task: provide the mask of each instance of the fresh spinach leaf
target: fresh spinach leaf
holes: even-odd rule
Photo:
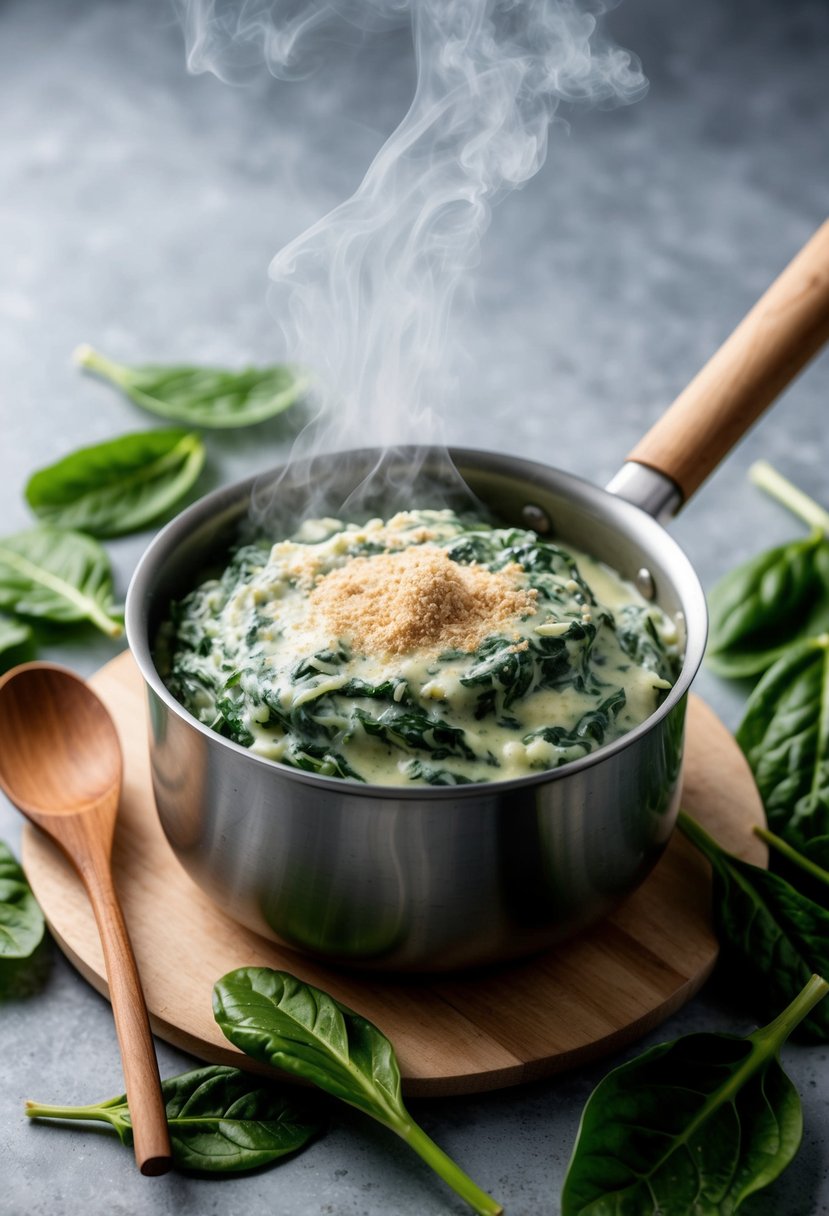
[[[811,838],[802,847],[801,852],[812,864],[818,867],[829,876],[829,835],[824,835]]]
[[[765,462],[757,462],[750,470],[751,479],[810,526],[811,534],[759,554],[724,576],[709,593],[710,625],[707,661],[716,673],[733,678],[756,678],[784,655],[791,644],[829,631],[829,513]]]
[[[438,1173],[475,1211],[484,1215],[501,1213],[501,1206],[481,1189],[429,1139],[402,1104],[400,1070],[391,1044],[377,1027],[324,992],[285,972],[252,967],[235,970],[216,982],[213,997],[214,1016],[227,1039],[256,1060],[304,1079],[369,1115],[396,1133]]]
[[[23,871],[6,844],[0,841],[0,961],[25,959],[30,957],[38,947],[44,935],[44,917],[27,882]]]
[[[287,366],[279,365],[232,370],[188,365],[141,365],[129,366],[115,363],[86,345],[76,350],[75,359],[80,366],[113,383],[137,404],[152,413],[186,425],[217,429],[248,426],[272,417],[287,409],[306,391],[309,383],[308,377]]]
[[[738,977],[743,992],[762,1016],[792,1000],[813,972],[829,975],[829,910],[805,896],[778,875],[744,861],[724,851],[695,820],[681,811],[677,822],[687,837],[699,848],[712,866],[712,900],[715,929],[732,976]],[[798,1035],[811,1042],[829,1042],[829,1008],[823,1005],[803,1021]]]
[[[112,603],[112,580],[109,562],[105,552],[95,540],[81,533],[46,526],[0,539],[0,609],[10,609],[21,615],[65,623],[88,620],[112,638],[123,633],[122,620],[115,614]]]
[[[190,1171],[225,1174],[262,1167],[302,1149],[321,1129],[321,1121],[299,1095],[229,1066],[206,1066],[161,1082],[174,1161],[179,1168]],[[26,1113],[28,1117],[105,1122],[115,1128],[123,1145],[132,1145],[133,1132],[125,1094],[93,1105],[68,1107],[26,1102]]]
[[[771,1184],[793,1160],[801,1142],[803,1121],[799,1095],[778,1061],[780,1050],[794,1029],[829,991],[828,982],[814,974],[775,1021],[744,1038],[727,1034],[697,1033],[652,1048],[608,1074],[592,1093],[584,1110],[562,1194],[562,1216],[691,1216],[731,1216],[750,1195]]]
[[[810,537],[769,550],[735,569],[715,586],[708,597],[711,622],[708,656],[711,668],[720,674],[735,677],[749,677],[761,674],[784,653],[787,647],[798,638],[814,636],[829,627],[829,542],[821,531],[815,530]]]
[[[129,434],[116,439],[78,450],[52,465],[34,473],[27,484],[25,494],[30,507],[44,521],[62,527],[80,530],[97,537],[116,536],[140,530],[164,516],[191,488],[203,467],[205,455],[204,445],[198,435],[177,428]]]
[[[32,634],[28,626],[14,619],[4,615],[0,615],[0,673],[25,660],[31,648]]]
[[[803,894],[825,908],[829,908],[829,836],[817,837],[807,842],[799,849],[794,847],[784,839],[764,828],[756,826],[753,831],[771,850],[770,859],[776,862],[775,869]]]
[[[770,828],[793,843],[801,843],[811,837],[829,835],[829,636],[824,634],[791,647],[766,673],[751,694],[736,737],[750,764],[763,800]]]

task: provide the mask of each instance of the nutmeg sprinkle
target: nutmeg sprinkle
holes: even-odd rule
[[[323,618],[326,625],[365,654],[403,654],[418,650],[475,650],[488,635],[506,632],[537,610],[537,590],[518,585],[524,570],[514,563],[495,573],[479,565],[465,565],[453,561],[441,547],[423,543],[398,551],[356,557],[323,577],[308,597],[312,614]]]

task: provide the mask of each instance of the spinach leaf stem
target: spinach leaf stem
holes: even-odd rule
[[[778,835],[763,827],[756,825],[753,830],[754,834],[788,861],[817,881],[829,888],[829,872],[814,862]]]
[[[781,474],[767,461],[761,460],[753,464],[749,470],[749,479],[810,526],[817,529],[825,536],[829,536],[829,513]]]
[[[414,1122],[403,1123],[397,1121],[388,1125],[460,1196],[465,1200],[474,1211],[482,1216],[498,1216],[504,1210],[498,1202],[484,1191]]]

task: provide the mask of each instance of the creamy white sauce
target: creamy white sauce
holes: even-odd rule
[[[534,612],[493,632],[513,646],[528,642],[524,663],[538,651],[573,655],[576,666],[587,645],[587,680],[576,678],[557,688],[539,686],[538,670],[528,691],[501,710],[481,714],[482,686],[462,683],[481,662],[479,655],[428,648],[405,654],[362,654],[309,609],[309,594],[327,574],[360,556],[421,543],[450,547],[466,530],[449,511],[416,511],[359,526],[326,520],[308,522],[294,539],[279,541],[235,581],[216,580],[203,584],[180,607],[177,624],[165,632],[169,687],[200,720],[244,741],[260,756],[305,767],[303,745],[310,740],[346,761],[351,775],[376,784],[410,785],[413,758],[453,779],[479,781],[505,780],[560,765],[627,732],[655,711],[672,681],[664,676],[676,664],[677,638],[673,624],[612,569],[569,546],[555,570],[539,574],[530,567],[517,577],[526,587],[541,587]],[[430,747],[411,748],[402,740],[376,737],[355,714],[357,710],[375,720],[409,709],[461,732],[465,752],[434,759]],[[614,622],[632,611],[643,634],[646,626],[656,655],[636,663],[621,645]],[[583,732],[578,740],[555,741],[539,733],[554,726],[570,734],[619,689],[624,702],[601,720],[601,739]],[[395,681],[386,699],[340,694],[354,679],[373,686]],[[480,525],[484,538],[521,535],[544,549],[535,535],[488,531]],[[224,703],[232,704],[235,736],[221,717]],[[318,656],[301,679],[292,674],[309,656]],[[502,699],[507,686],[493,681],[492,694]],[[332,765],[316,756],[317,771],[330,771]]]

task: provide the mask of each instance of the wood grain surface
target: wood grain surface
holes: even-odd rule
[[[283,948],[234,923],[193,883],[172,854],[157,820],[151,792],[142,682],[129,653],[122,654],[97,673],[90,682],[115,717],[124,754],[124,789],[113,854],[115,879],[137,957],[153,1029],[160,1037],[202,1059],[264,1071],[225,1041],[212,1017],[211,996],[214,980],[240,965],[263,965],[288,970],[325,990],[374,1021],[391,1039],[399,1057],[405,1092],[412,1096],[437,1096],[490,1090],[547,1076],[619,1049],[656,1026],[697,991],[715,964],[718,946],[710,925],[710,877],[708,865],[678,831],[651,876],[613,915],[575,940],[532,959],[471,973],[423,978],[393,978],[340,971]],[[758,864],[765,864],[765,848],[750,829],[764,820],[761,804],[748,767],[730,734],[702,700],[690,698],[683,804],[725,847]],[[49,840],[28,824],[24,830],[23,859],[29,879],[61,949],[99,992],[107,993],[103,958],[92,915],[75,872]]]

